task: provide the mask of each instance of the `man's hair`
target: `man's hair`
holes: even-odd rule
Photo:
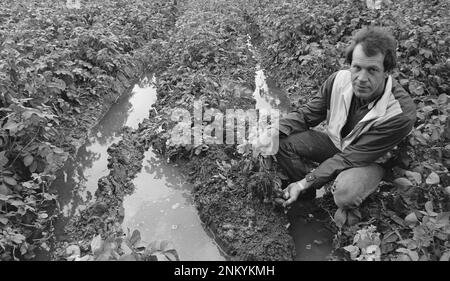
[[[347,47],[345,52],[346,62],[350,64],[352,63],[352,57],[354,48],[360,43],[362,47],[364,52],[367,56],[374,56],[380,53],[384,55],[384,60],[383,64],[384,68],[384,71],[389,71],[393,69],[396,65],[396,47],[397,43],[395,39],[391,33],[387,30],[383,28],[379,27],[372,27],[374,26],[361,29],[353,36],[351,45]]]

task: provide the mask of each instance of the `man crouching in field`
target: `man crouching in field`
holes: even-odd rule
[[[412,129],[415,121],[416,113],[414,102],[405,90],[389,74],[396,65],[396,41],[390,33],[382,28],[370,27],[357,32],[346,52],[346,60],[350,65],[350,69],[338,71],[330,76],[321,87],[319,93],[305,105],[283,117],[280,121],[278,129],[272,130],[272,134],[260,136],[256,149],[263,150],[274,142],[279,141],[279,148],[275,158],[290,178],[290,183],[284,191],[285,207],[290,205],[300,197],[307,198],[314,198],[316,189],[333,180],[332,193],[339,212],[346,214],[348,225],[358,221],[351,217],[352,209],[357,208],[369,195],[375,191],[384,174],[384,169],[374,162],[383,156],[407,136]],[[326,133],[310,129],[324,120],[328,123]],[[307,162],[312,160],[321,163],[314,171]]]

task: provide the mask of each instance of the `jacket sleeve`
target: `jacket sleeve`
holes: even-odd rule
[[[305,131],[312,127],[316,126],[321,122],[326,119],[327,111],[335,77],[336,77],[337,72],[331,75],[322,85],[317,95],[312,98],[308,103],[297,110],[295,110],[280,119],[279,124],[279,131],[286,136],[288,136],[293,133],[297,133]]]
[[[334,178],[342,171],[349,168],[365,166],[375,162],[379,158],[384,155],[399,143],[409,134],[413,127],[414,121],[406,115],[402,113],[379,125],[371,129],[367,132],[363,134],[350,145],[345,148],[342,152],[336,154],[332,157],[323,162],[320,166],[306,176],[312,180],[311,188],[319,188]]]

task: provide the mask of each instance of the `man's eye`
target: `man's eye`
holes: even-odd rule
[[[373,73],[377,71],[376,69],[372,68],[368,70],[372,73]]]
[[[354,69],[359,71],[361,68],[358,66],[353,66]]]

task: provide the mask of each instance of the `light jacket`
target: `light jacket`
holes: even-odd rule
[[[306,176],[316,188],[335,178],[342,171],[349,168],[369,165],[389,151],[410,133],[416,118],[416,107],[408,93],[390,76],[388,77],[383,95],[368,105],[369,112],[357,123],[349,134],[342,138],[341,131],[346,123],[353,94],[351,79],[351,74],[349,70],[341,70],[330,76],[320,89],[319,93],[310,101],[298,110],[291,112],[280,120],[279,129],[282,134],[287,136],[293,133],[302,132],[316,126],[322,121],[327,120],[327,134],[340,152],[320,164],[318,168]]]

